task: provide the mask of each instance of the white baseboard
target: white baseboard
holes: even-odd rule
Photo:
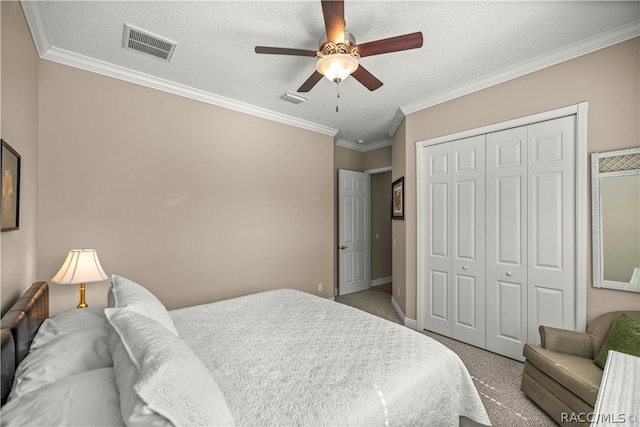
[[[416,330],[418,330],[417,322],[415,319],[407,318],[405,317],[404,323],[406,327]]]
[[[411,319],[406,317],[395,300],[393,296],[392,295],[391,302],[393,307],[396,312],[400,318],[403,322],[404,326],[408,327],[412,329],[417,330],[417,323],[415,319]]]
[[[395,300],[393,296],[392,295],[391,302],[393,307],[396,312],[400,318],[401,319],[405,319],[405,318],[404,314]]]
[[[385,284],[393,282],[392,281],[392,276],[387,276],[389,277],[385,277],[371,280],[371,286],[376,286]]]

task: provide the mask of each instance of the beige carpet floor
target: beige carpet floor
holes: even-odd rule
[[[558,425],[520,391],[520,381],[523,367],[522,363],[458,341],[424,330],[424,334],[440,342],[454,351],[461,359],[471,375],[493,425],[498,427],[537,426],[554,426]],[[367,290],[357,293],[336,297],[337,302],[349,305],[399,324],[403,324],[391,303],[391,297],[389,293],[372,290]]]

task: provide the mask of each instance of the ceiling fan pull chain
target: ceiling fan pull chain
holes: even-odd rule
[[[339,83],[336,83],[336,91],[337,95],[336,104],[336,112],[339,112],[339,104],[340,94],[339,87]]]

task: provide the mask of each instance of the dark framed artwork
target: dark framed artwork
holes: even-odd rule
[[[392,214],[391,219],[404,220],[404,177],[402,177],[393,182],[392,187]]]
[[[2,205],[0,215],[1,231],[19,230],[20,175],[21,157],[6,141],[0,140],[2,145],[0,158],[1,168]]]

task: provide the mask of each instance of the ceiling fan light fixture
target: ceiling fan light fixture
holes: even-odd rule
[[[320,58],[316,64],[316,70],[321,74],[331,81],[338,83],[344,80],[358,68],[358,61],[354,56],[347,54],[331,54]]]

